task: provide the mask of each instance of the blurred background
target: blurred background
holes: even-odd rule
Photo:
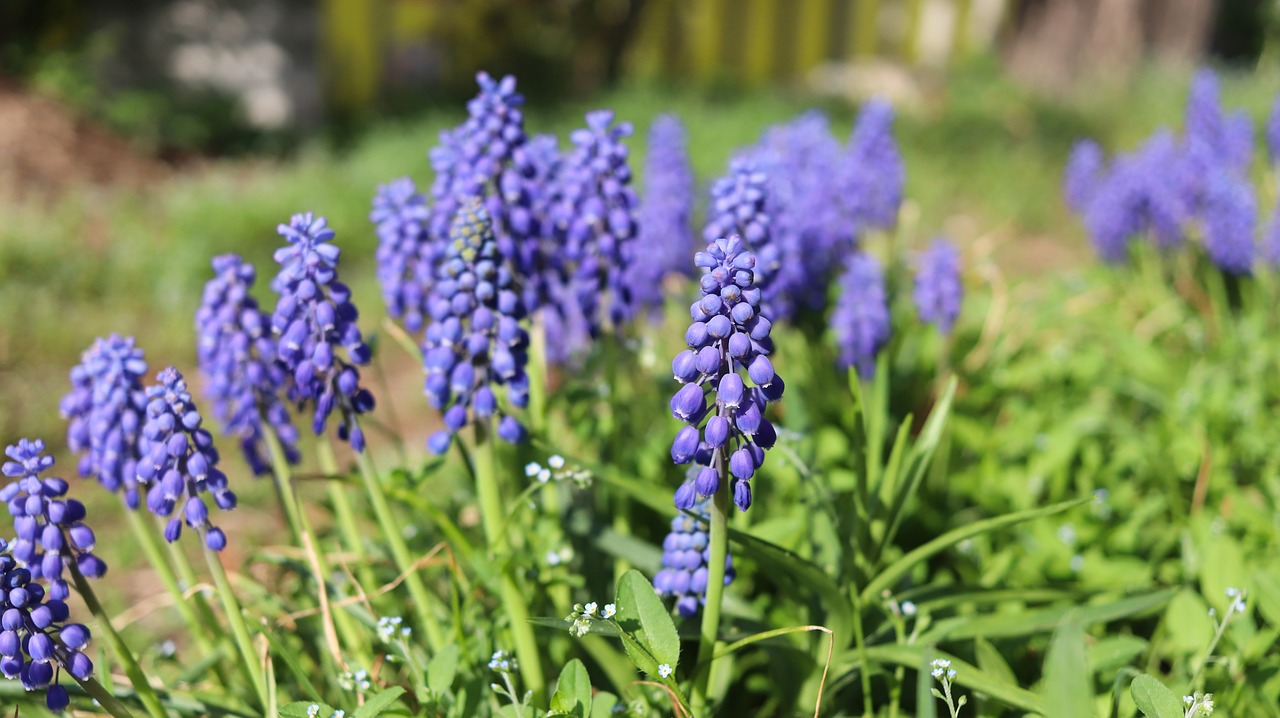
[[[1205,63],[1222,71],[1224,102],[1263,120],[1280,79],[1280,4],[1272,0],[516,0],[103,0],[5,0],[0,3],[0,391],[0,433],[61,435],[56,398],[66,390],[66,371],[95,337],[113,331],[136,334],[154,366],[192,364],[191,320],[212,255],[235,250],[265,269],[277,240],[274,227],[294,212],[310,209],[329,217],[345,249],[344,273],[364,303],[370,332],[382,319],[371,267],[376,238],[366,216],[375,185],[405,174],[429,187],[428,152],[441,130],[461,122],[479,70],[515,74],[527,98],[528,130],[564,135],[582,122],[583,111],[605,105],[636,125],[633,166],[642,168],[644,132],[660,111],[679,113],[690,132],[693,163],[703,186],[721,172],[734,148],[753,142],[765,127],[814,106],[826,111],[838,136],[846,138],[859,102],[875,94],[889,99],[899,111],[896,131],[907,165],[907,204],[902,227],[911,242],[942,230],[1013,277],[1066,272],[1090,256],[1082,232],[1058,199],[1061,169],[1073,140],[1092,135],[1110,147],[1127,146],[1181,115],[1190,71]]]

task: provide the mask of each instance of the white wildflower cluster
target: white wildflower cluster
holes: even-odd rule
[[[931,662],[931,675],[940,681],[947,682],[953,681],[957,675],[957,671],[951,668],[951,661],[946,659],[936,659]]]
[[[344,690],[349,691],[368,692],[372,687],[370,676],[367,670],[363,669],[358,669],[353,671],[345,671],[338,677],[338,683]]]
[[[611,621],[616,614],[616,606],[612,604],[607,604],[601,609],[597,603],[592,602],[585,604],[575,604],[572,613],[564,619],[571,624],[569,630],[574,637],[580,638],[589,633],[592,621],[597,620]]]
[[[1230,587],[1225,590],[1226,595],[1232,602],[1228,609],[1228,614],[1239,613],[1244,613],[1247,607],[1246,600],[1246,592],[1238,588]]]
[[[573,559],[575,554],[571,546],[566,545],[556,549],[548,550],[544,557],[547,564],[552,567],[560,566],[567,563]]]
[[[661,678],[666,678],[670,677],[673,671],[672,667],[668,663],[663,663],[658,666],[658,673]]]
[[[547,460],[546,467],[537,462],[529,462],[525,467],[525,475],[529,478],[545,484],[553,480],[557,481],[572,480],[581,487],[585,487],[591,484],[593,477],[590,472],[575,466],[569,466],[564,458],[559,455],[552,455]]]
[[[1183,696],[1183,702],[1186,707],[1185,718],[1198,718],[1211,716],[1215,708],[1212,693],[1202,693],[1198,691],[1193,694],[1195,695]]]
[[[321,718],[321,705],[313,703],[308,706],[306,713],[307,718]],[[346,714],[344,710],[338,709],[329,714],[326,718],[345,718]]]
[[[379,619],[377,625],[377,632],[380,638],[385,642],[390,642],[397,636],[404,639],[409,639],[412,633],[412,629],[407,626],[403,626],[403,618],[399,616],[384,616]]]
[[[932,677],[940,682],[942,690],[934,688],[930,691],[937,699],[944,700],[949,710],[951,718],[958,718],[961,708],[967,704],[967,696],[961,695],[958,699],[954,699],[952,693],[953,682],[957,676],[957,671],[951,667],[951,660],[939,658],[933,660],[930,665]]]
[[[497,650],[492,655],[487,667],[496,672],[506,674],[519,669],[514,655],[502,650]]]

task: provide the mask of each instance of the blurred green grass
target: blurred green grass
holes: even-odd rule
[[[7,441],[29,435],[61,438],[57,398],[66,390],[66,373],[94,338],[113,331],[137,336],[154,370],[170,363],[193,373],[194,355],[191,321],[212,256],[237,251],[259,267],[259,294],[267,308],[276,225],[295,212],[309,210],[328,216],[344,252],[342,272],[364,310],[366,332],[384,316],[371,266],[376,240],[366,214],[376,184],[407,173],[425,190],[432,179],[427,154],[441,130],[462,120],[462,107],[456,112],[379,124],[340,151],[316,139],[287,161],[256,159],[209,163],[144,189],[82,189],[51,203],[0,202],[0,404],[0,426]],[[1186,73],[1146,70],[1129,88],[1093,88],[1084,96],[1062,100],[1035,95],[1006,81],[989,59],[924,83],[927,98],[920,108],[902,111],[896,129],[907,167],[907,195],[919,210],[918,231],[928,234],[954,226],[956,217],[968,218],[965,226],[998,229],[1014,237],[1040,236],[1087,258],[1081,231],[1059,200],[1059,172],[1074,139],[1095,136],[1111,149],[1131,147],[1157,126],[1180,126],[1187,81]],[[695,170],[704,186],[722,170],[733,149],[754,141],[765,127],[812,107],[826,110],[838,138],[847,139],[857,107],[783,91],[710,96],[690,91],[631,86],[584,103],[528,108],[528,130],[565,136],[591,107],[613,107],[620,118],[636,123],[635,167],[643,170],[644,132],[657,113],[676,112],[688,127]],[[1229,107],[1243,107],[1259,122],[1265,118],[1280,74],[1224,74],[1224,99]]]

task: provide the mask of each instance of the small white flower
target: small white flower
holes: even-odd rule
[[[588,616],[594,616],[598,608],[598,604],[594,602],[590,602],[584,606],[583,613]]]
[[[340,709],[336,710],[332,713],[330,718],[345,718],[345,711]]]
[[[947,677],[949,680],[953,680],[956,678],[957,674],[956,670],[951,669],[947,671]]]
[[[555,470],[559,470],[565,466],[565,459],[559,455],[553,455],[548,458],[548,465]]]
[[[665,678],[669,677],[672,673],[672,667],[668,664],[664,663],[658,666],[658,673],[660,677]]]
[[[1184,704],[1188,706],[1188,707],[1192,705],[1195,701],[1194,697],[1189,695],[1185,695],[1183,699]]]
[[[551,566],[558,566],[561,562],[561,558],[558,552],[554,551],[548,551],[545,557],[546,562]]]
[[[901,612],[906,616],[910,617],[916,615],[917,611],[917,606],[911,601],[904,601],[901,605]]]
[[[308,718],[317,718],[319,714],[320,708],[318,704],[313,703],[308,706],[306,714],[307,714]]]
[[[606,604],[603,609],[602,614],[603,619],[609,619],[613,617],[616,613],[616,608],[614,604]]]
[[[541,468],[536,474],[537,480],[541,483],[545,483],[549,482],[552,477],[551,471],[545,468]]]
[[[536,462],[529,462],[525,467],[525,473],[527,477],[531,478],[537,475],[542,468],[540,464]]]

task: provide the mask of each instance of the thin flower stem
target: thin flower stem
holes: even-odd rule
[[[218,638],[213,632],[214,624],[208,618],[199,616],[193,602],[187,599],[171,564],[165,556],[153,523],[144,520],[138,510],[126,510],[128,521],[137,541],[141,546],[148,560],[169,593],[190,634],[195,640],[200,650],[206,654],[212,653]],[[227,688],[231,685],[221,661],[213,666],[220,682]]]
[[[533,322],[529,332],[530,337],[529,356],[527,371],[529,379],[529,408],[528,413],[532,430],[536,435],[546,430],[548,365],[545,324],[538,314],[539,319]]]
[[[84,680],[76,679],[78,684],[92,697],[96,700],[100,707],[115,718],[134,718],[133,714],[113,695],[109,692],[91,675]]]
[[[869,670],[870,664],[866,651],[866,642],[864,633],[862,607],[857,589],[852,591],[854,615],[853,627],[855,634],[856,648],[858,652],[860,661],[859,674],[863,695],[864,715],[870,717],[875,715],[874,711]]]
[[[474,473],[483,526],[490,554],[496,557],[502,565],[499,580],[499,594],[505,612],[509,620],[520,670],[527,687],[534,691],[535,696],[540,696],[544,689],[544,679],[537,642],[534,636],[525,599],[504,561],[508,543],[504,527],[504,516],[488,421],[477,421],[475,428],[476,447],[472,455]]]
[[[367,565],[366,554],[363,543],[363,536],[359,529],[355,519],[355,515],[341,481],[332,478],[327,483],[337,525],[348,550],[356,556],[361,566]],[[319,437],[317,444],[317,455],[322,471],[329,476],[336,476],[340,471],[330,443],[325,437]],[[368,581],[363,575],[361,581]]]
[[[224,567],[218,553],[205,547],[204,554],[226,614],[245,669],[248,673],[260,706],[265,707],[268,703],[267,692],[258,656],[252,645],[252,640],[238,600],[232,588]],[[200,532],[202,542],[206,539],[203,528]]]
[[[278,496],[295,537],[306,553],[317,585],[317,592],[322,612],[323,628],[328,642],[333,643],[336,638],[329,633],[334,630],[342,634],[342,638],[348,649],[363,656],[367,653],[366,646],[345,610],[332,614],[332,624],[328,620],[330,613],[328,606],[329,598],[328,577],[333,573],[324,554],[317,548],[320,544],[313,528],[302,513],[291,471],[275,432],[264,424],[264,431]],[[343,662],[341,655],[332,655],[336,663],[341,666]]]
[[[720,475],[718,487],[714,495],[710,509],[708,579],[700,633],[700,639],[691,700],[693,718],[707,717],[707,696],[711,681],[714,654],[719,631],[728,543],[729,478],[723,449],[717,449],[715,457],[716,468]]]
[[[166,718],[167,714],[154,690],[133,654],[112,624],[109,616],[98,599],[92,587],[74,562],[69,562],[67,566],[71,574],[78,593],[91,613],[95,618],[98,628],[104,633],[109,645],[124,669],[148,714],[156,718]]]
[[[399,522],[393,514],[379,476],[366,451],[357,452],[357,461],[369,500],[398,571],[406,576],[405,580],[412,598],[419,623],[425,632],[429,646],[434,652],[445,645],[444,633],[431,609],[437,599],[429,593],[424,585],[402,535]]]

